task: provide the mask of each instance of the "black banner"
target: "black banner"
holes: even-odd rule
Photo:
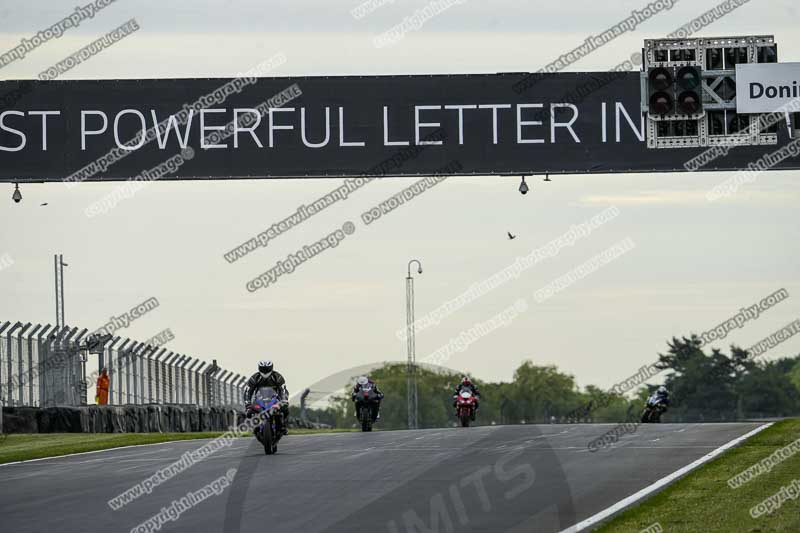
[[[545,74],[525,91],[514,90],[522,74],[462,75],[64,81],[0,81],[0,181],[66,181],[144,179],[200,179],[390,175],[431,175],[457,160],[461,175],[528,175],[542,173],[683,172],[685,163],[706,149],[650,150],[645,143],[645,122],[640,112],[640,80],[638,72]],[[790,142],[781,124],[778,146],[740,147],[709,162],[702,170],[746,169],[748,164]],[[793,156],[776,163],[775,169],[800,169],[800,158]]]

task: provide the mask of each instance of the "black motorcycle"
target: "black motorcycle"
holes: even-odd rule
[[[353,397],[355,404],[356,415],[361,425],[363,432],[367,432],[372,431],[372,426],[376,420],[380,401],[380,396],[376,393],[372,384],[363,385],[359,392],[355,393]]]
[[[641,418],[641,423],[660,423],[662,414],[667,410],[665,399],[654,394],[647,399]]]

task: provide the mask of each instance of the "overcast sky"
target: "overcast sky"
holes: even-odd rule
[[[22,186],[23,203],[0,198],[0,257],[7,253],[13,263],[0,270],[0,321],[50,322],[54,320],[52,255],[63,252],[66,263],[66,312],[68,324],[93,329],[152,296],[162,305],[119,334],[143,341],[167,327],[176,335],[168,347],[249,375],[259,358],[271,358],[286,376],[292,392],[343,369],[377,361],[405,359],[407,346],[394,335],[405,323],[405,273],[408,260],[420,258],[425,272],[416,279],[416,310],[419,317],[608,207],[617,206],[620,215],[572,246],[417,335],[417,358],[423,358],[466,330],[526,298],[529,310],[453,356],[447,364],[488,380],[508,379],[523,360],[556,365],[581,383],[609,387],[655,360],[669,338],[709,329],[776,290],[786,288],[792,297],[714,346],[727,347],[731,341],[747,347],[800,316],[799,172],[766,173],[729,198],[709,204],[704,193],[730,176],[719,173],[561,176],[548,183],[530,178],[531,194],[520,196],[517,178],[478,177],[449,179],[410,204],[356,233],[266,290],[248,294],[243,284],[301,247],[325,235],[411,183],[400,179],[376,181],[233,265],[221,255],[339,185],[341,180],[155,182],[102,217],[86,218],[83,209],[118,185],[87,183],[69,189],[61,183]],[[592,1],[532,2],[467,0],[448,9],[391,47],[376,49],[371,40],[429,2],[394,0],[357,21],[350,13],[359,1],[119,0],[79,26],[0,70],[0,79],[35,79],[38,73],[133,17],[142,29],[64,75],[64,79],[129,78],[233,77],[280,51],[288,58],[276,75],[483,73],[535,70],[646,5],[643,0],[606,3]],[[702,32],[703,36],[775,34],[782,62],[800,61],[796,0],[753,0]],[[718,3],[683,1],[573,65],[569,71],[603,71],[641,49],[643,39],[662,37]],[[76,1],[0,2],[0,54],[72,12]],[[543,303],[534,301],[533,292],[626,237],[635,243],[633,250]],[[800,336],[765,355],[766,359],[800,353]]]

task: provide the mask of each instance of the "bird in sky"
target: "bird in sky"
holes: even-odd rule
[[[516,238],[516,235],[512,235],[511,232],[507,232],[509,240],[512,240]]]
[[[41,204],[39,205],[41,206],[46,206],[49,204],[46,202]]]

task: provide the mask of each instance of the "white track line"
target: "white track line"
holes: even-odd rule
[[[608,508],[562,531],[561,533],[572,533],[581,531],[611,516],[663,487],[714,458],[752,436],[771,426],[772,421],[759,427],[746,434],[727,443],[688,465],[657,481],[651,485],[620,501]]]

